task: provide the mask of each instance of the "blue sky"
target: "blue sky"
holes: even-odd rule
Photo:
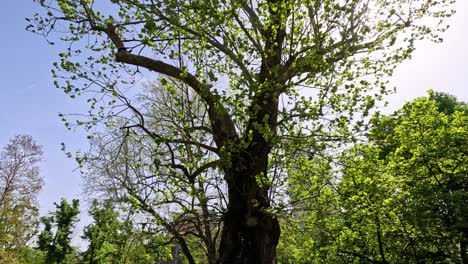
[[[3,52],[2,59],[0,63],[0,146],[4,146],[10,138],[16,134],[23,133],[32,135],[43,147],[45,161],[42,167],[42,174],[45,178],[45,186],[39,197],[42,214],[53,209],[53,202],[59,201],[61,197],[74,198],[78,197],[80,193],[80,177],[78,173],[73,171],[76,167],[75,161],[67,158],[60,149],[60,143],[65,142],[69,145],[77,148],[86,142],[83,136],[65,129],[58,116],[58,112],[76,112],[84,109],[84,105],[69,99],[63,92],[53,87],[50,71],[52,62],[58,58],[59,46],[49,46],[42,37],[25,31],[26,24],[25,17],[30,17],[37,11],[37,5],[30,0],[15,0],[13,1],[4,1],[0,10],[0,29],[1,35],[0,48]]]
[[[84,135],[77,132],[66,130],[58,116],[58,112],[70,113],[86,111],[86,106],[77,100],[71,100],[60,91],[53,87],[50,71],[52,62],[58,58],[57,54],[63,50],[59,45],[49,46],[43,38],[25,31],[26,22],[24,17],[31,17],[38,7],[29,0],[10,0],[3,2],[0,11],[0,30],[1,34],[0,49],[1,53],[0,70],[0,146],[4,145],[14,134],[25,133],[32,135],[44,148],[45,161],[41,170],[46,184],[39,198],[42,214],[53,209],[53,203],[64,197],[71,199],[79,197],[80,191],[80,177],[77,171],[73,171],[76,167],[76,163],[66,157],[60,149],[60,143],[64,142],[73,149],[86,148],[86,141]],[[402,106],[404,102],[426,94],[427,88],[450,93],[462,100],[468,101],[468,25],[468,0],[459,0],[456,6],[457,14],[451,20],[451,29],[444,35],[445,40],[442,44],[424,43],[417,43],[413,59],[400,65],[391,81],[398,89],[398,93],[389,97],[390,109],[394,110]]]

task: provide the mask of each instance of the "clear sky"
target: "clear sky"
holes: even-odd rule
[[[76,198],[80,193],[80,177],[78,171],[72,172],[77,167],[74,161],[65,157],[60,148],[60,143],[64,142],[77,148],[86,142],[82,136],[65,129],[57,115],[59,111],[69,113],[84,110],[85,106],[66,97],[62,91],[54,88],[50,71],[53,61],[58,58],[59,46],[49,46],[42,37],[25,31],[26,24],[25,17],[31,17],[37,10],[37,4],[30,0],[9,0],[3,2],[0,11],[0,48],[2,52],[0,64],[0,146],[4,146],[10,138],[16,134],[23,133],[30,134],[43,148],[45,161],[42,167],[42,174],[45,178],[45,186],[39,197],[42,214],[53,208],[53,202],[59,201],[61,197]]]
[[[80,197],[80,177],[77,171],[73,171],[76,167],[76,163],[66,157],[60,149],[60,143],[64,142],[73,149],[86,148],[86,141],[82,133],[66,130],[58,116],[58,112],[69,113],[86,111],[86,106],[65,96],[62,91],[53,87],[50,71],[52,62],[58,58],[58,53],[62,51],[60,45],[50,46],[41,37],[25,31],[26,22],[24,18],[32,16],[38,8],[31,0],[5,0],[0,11],[0,78],[0,146],[5,145],[9,138],[19,133],[31,134],[44,148],[45,163],[43,163],[42,174],[45,178],[45,186],[40,196],[41,213],[54,209],[52,203],[63,197],[70,199]],[[458,0],[456,6],[457,14],[450,20],[451,28],[444,36],[445,40],[442,44],[424,43],[418,42],[412,60],[404,62],[396,71],[392,81],[398,90],[396,94],[389,97],[390,109],[395,110],[413,98],[426,95],[426,90],[430,89],[447,92],[456,96],[461,100],[468,101],[468,0]]]

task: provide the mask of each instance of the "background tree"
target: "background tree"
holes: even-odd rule
[[[39,166],[42,159],[42,147],[35,142],[31,136],[27,135],[17,135],[4,147],[0,154],[0,257],[8,255],[18,257],[21,251],[35,234],[37,230],[38,215],[37,202],[37,195],[43,185],[43,181],[39,171]]]
[[[466,104],[449,95],[430,92],[428,97],[415,99],[390,116],[375,115],[372,129],[368,136],[369,142],[355,145],[343,152],[331,170],[325,170],[326,166],[316,164],[293,170],[292,179],[301,182],[317,174],[312,168],[319,166],[322,175],[330,175],[328,183],[307,206],[293,208],[294,217],[284,219],[291,222],[280,244],[280,262],[285,263],[309,263],[315,261],[322,263],[467,263],[466,228],[468,222],[466,200],[468,194],[466,175],[467,120]],[[319,187],[308,183],[291,187],[300,188],[295,193],[316,191]]]
[[[390,158],[389,164],[396,175],[404,174],[407,178],[407,183],[404,190],[412,194],[408,197],[410,201],[404,211],[407,221],[415,226],[419,233],[415,243],[421,243],[425,248],[419,252],[421,259],[428,256],[434,259],[449,259],[453,261],[467,263],[467,234],[468,214],[467,207],[464,203],[468,197],[467,165],[468,124],[466,104],[457,102],[452,97],[430,93],[430,98],[420,98],[411,103],[404,106],[395,120],[396,127],[394,136],[398,138],[399,146]],[[452,99],[455,105],[451,111],[446,111],[447,99]]]
[[[136,226],[137,222],[133,217],[133,213],[127,211],[127,216],[121,219],[119,212],[114,207],[115,203],[108,199],[101,204],[95,199],[89,212],[94,222],[85,227],[84,234],[82,238],[88,240],[89,244],[87,249],[83,254],[83,263],[97,264],[112,263],[153,263],[170,258],[170,249],[164,243],[158,244],[156,234],[145,233],[145,230],[138,230]]]
[[[464,112],[468,111],[468,103],[459,101],[455,96],[445,93],[430,91],[429,97],[435,101],[437,105],[438,111],[447,115],[451,115],[452,114],[456,111]]]
[[[40,232],[37,243],[38,245],[38,249],[46,253],[45,263],[57,264],[74,263],[76,256],[75,249],[70,245],[71,237],[75,224],[78,220],[79,208],[79,200],[74,199],[70,205],[65,199],[62,199],[59,205],[55,203],[56,211],[49,216],[41,218],[41,221],[44,226],[44,230]]]
[[[77,121],[89,128],[99,121],[127,110],[128,123],[125,127],[137,134],[144,134],[156,143],[174,148],[201,147],[216,157],[219,170],[222,174],[228,200],[227,209],[223,214],[223,224],[218,253],[220,263],[274,263],[280,230],[276,214],[273,182],[285,182],[284,175],[274,173],[276,164],[270,154],[276,153],[282,165],[299,152],[314,153],[327,142],[351,137],[350,129],[354,124],[359,125],[377,99],[387,92],[384,76],[389,75],[397,64],[408,57],[414,49],[414,42],[427,36],[439,42],[438,33],[446,29],[442,19],[452,14],[446,8],[452,1],[439,0],[431,1],[370,0],[322,1],[265,0],[261,1],[186,1],[118,0],[104,7],[93,1],[43,0],[38,2],[46,11],[43,16],[37,15],[28,28],[48,37],[51,32],[64,33],[59,39],[70,44],[53,71],[54,76],[58,78],[56,85],[63,88],[71,97],[98,89],[89,100],[92,109],[91,120]],[[126,85],[133,85],[138,74],[147,74],[147,69],[187,85],[198,96],[206,108],[209,131],[203,141],[212,142],[209,146],[199,141],[182,140],[181,132],[174,129],[170,137],[148,127],[139,105],[132,104],[130,94],[121,94]],[[176,166],[189,182],[194,176],[182,165]],[[199,166],[202,171],[217,171],[211,166]],[[194,263],[188,251],[183,251],[190,263]],[[186,159],[178,154],[174,161]],[[139,206],[150,213],[151,207]],[[115,124],[107,118],[107,126]]]
[[[138,99],[140,103],[146,105],[147,110],[139,114],[145,117],[146,127],[159,131],[159,135],[169,138],[176,132],[181,138],[173,140],[188,143],[177,147],[159,142],[155,142],[148,136],[136,134],[127,128],[111,127],[92,138],[92,149],[85,157],[83,172],[86,185],[86,193],[91,196],[111,199],[115,202],[139,209],[140,217],[152,219],[147,225],[157,224],[161,230],[157,233],[170,234],[166,237],[167,243],[174,242],[173,247],[179,247],[188,258],[196,259],[197,254],[210,263],[215,263],[217,258],[216,242],[220,236],[220,218],[227,205],[223,194],[225,188],[219,175],[215,170],[204,171],[208,168],[216,166],[219,162],[206,148],[214,149],[206,139],[210,129],[207,125],[206,109],[197,96],[190,93],[187,86],[168,81],[163,88],[160,83],[151,82],[146,85],[146,93]],[[117,120],[125,127],[126,119]],[[190,146],[194,142],[201,142],[199,146]],[[141,216],[141,211],[147,212]]]
[[[110,201],[104,202],[103,207],[99,209],[97,200],[94,200],[91,206],[89,213],[93,219],[93,223],[85,227],[82,238],[89,241],[88,249],[84,253],[84,262],[89,263],[112,263],[112,260],[116,261],[120,258],[114,256],[120,253],[118,249],[113,243],[119,231],[121,223],[118,220],[119,214],[114,210]]]

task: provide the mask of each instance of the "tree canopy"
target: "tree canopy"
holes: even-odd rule
[[[123,132],[113,138],[117,153],[127,166],[109,167],[108,158],[92,164],[122,183],[113,191],[151,216],[170,233],[180,246],[189,263],[196,263],[189,242],[173,224],[175,219],[198,219],[204,228],[200,230],[208,263],[274,263],[280,231],[278,215],[295,196],[285,194],[289,181],[288,169],[295,168],[298,157],[323,155],[327,148],[354,140],[375,102],[388,92],[385,76],[391,75],[396,65],[411,55],[417,40],[427,38],[440,42],[439,33],[448,28],[443,19],[453,14],[448,6],[454,1],[442,0],[425,1],[379,0],[287,0],[235,1],[116,0],[106,5],[90,0],[40,0],[44,13],[35,15],[27,29],[45,36],[50,43],[58,41],[67,45],[51,73],[57,78],[55,83],[73,98],[79,95],[89,95],[90,110],[88,119],[73,121],[91,131],[97,127],[116,128]],[[157,73],[157,94],[167,97],[150,97],[154,94],[138,90],[139,78],[147,78],[151,71]],[[168,214],[155,210],[160,196],[173,212]],[[180,204],[182,197],[197,207]],[[65,125],[71,126],[72,122],[64,116]],[[143,94],[143,99],[135,100],[135,94]],[[89,159],[86,155],[78,160],[83,163]]]

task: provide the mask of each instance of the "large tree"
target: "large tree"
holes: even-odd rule
[[[90,128],[104,118],[128,110],[126,128],[133,133],[144,134],[168,151],[189,146],[202,149],[216,157],[217,162],[194,164],[189,168],[177,162],[187,159],[177,150],[168,168],[179,169],[188,181],[216,167],[222,173],[228,200],[227,209],[223,214],[223,224],[218,254],[219,263],[274,263],[280,230],[279,223],[272,207],[272,183],[287,175],[275,173],[276,160],[282,166],[296,156],[319,151],[326,142],[350,137],[351,124],[361,124],[360,120],[386,91],[384,77],[392,72],[396,64],[409,57],[414,48],[414,41],[429,36],[434,40],[439,41],[438,33],[446,28],[441,19],[451,14],[446,7],[453,1],[443,0],[426,1],[380,0],[283,0],[239,1],[116,0],[106,4],[89,0],[39,1],[46,11],[43,15],[36,15],[28,29],[46,35],[52,44],[55,33],[60,35],[59,42],[69,42],[52,74],[58,78],[56,85],[63,88],[71,97],[91,91],[97,92],[89,100],[92,110],[90,120],[77,122]],[[195,122],[169,135],[170,127],[163,131],[149,127],[140,105],[132,103],[131,93],[123,94],[124,86],[132,86],[140,75],[148,76],[148,70],[159,74],[161,81],[170,90],[167,79],[182,83],[201,99],[206,109],[208,126],[200,126]],[[191,140],[189,136],[198,131],[207,131],[203,140]],[[116,124],[108,120],[107,125]]]
[[[0,153],[0,261],[3,254],[9,254],[18,256],[19,252],[26,246],[28,242],[34,235],[37,228],[38,219],[37,196],[43,185],[43,180],[40,175],[39,166],[42,159],[42,147],[35,142],[31,136],[27,135],[17,135],[9,141]]]

